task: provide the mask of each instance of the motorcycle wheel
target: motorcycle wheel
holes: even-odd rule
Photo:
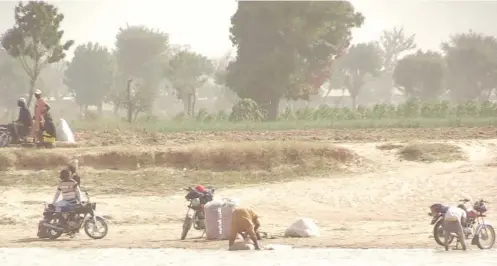
[[[188,233],[191,228],[193,223],[193,219],[192,218],[187,216],[184,221],[183,226],[183,228],[181,236],[181,240],[185,240]]]
[[[85,232],[90,238],[95,239],[101,239],[105,237],[107,235],[108,231],[108,226],[104,219],[100,217],[95,217],[95,221],[96,219],[97,224],[94,223],[93,219],[91,218],[85,221],[84,225],[84,230]],[[95,227],[98,228],[103,228],[103,232],[100,233],[100,235],[95,235],[95,230],[94,232]],[[96,225],[100,222],[101,226]],[[89,230],[92,229],[92,231]]]
[[[436,222],[433,229],[433,233],[436,243],[441,246],[444,246],[444,238],[443,223],[443,219]],[[454,239],[454,236],[450,236],[450,238],[448,242],[448,244],[451,244]]]
[[[481,249],[491,249],[495,243],[496,237],[494,228],[490,225],[486,224],[481,229],[476,237],[476,245]],[[490,238],[490,241],[488,245],[483,245],[481,241],[486,239]],[[486,232],[486,236],[481,236],[482,232]]]
[[[0,130],[0,147],[6,147],[10,144],[11,140],[11,136],[10,135],[7,131],[3,130]]]
[[[63,233],[63,232],[61,229],[60,231],[49,228],[46,228],[46,237],[52,240],[59,238]],[[54,218],[49,218],[51,219],[46,222],[52,225],[58,226],[60,223],[60,219],[56,217],[52,217]]]

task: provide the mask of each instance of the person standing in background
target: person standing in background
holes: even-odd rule
[[[35,143],[37,139],[38,141],[39,134],[40,136],[39,132],[42,128],[41,123],[43,122],[43,118],[44,114],[50,110],[50,107],[46,101],[46,100],[41,97],[41,90],[37,89],[34,94],[34,95],[36,99],[34,110],[34,114],[35,114],[34,118],[33,133],[32,131],[33,140]]]

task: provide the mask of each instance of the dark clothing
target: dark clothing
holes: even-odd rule
[[[72,179],[78,183],[78,186],[80,186],[80,178],[79,174],[75,173],[73,173],[72,178]]]
[[[25,127],[28,127],[32,126],[32,117],[30,112],[28,108],[24,107],[21,107],[19,110],[19,116],[17,122],[21,124]]]
[[[56,138],[56,129],[54,124],[52,120],[51,119],[44,121],[44,131],[50,135],[51,136],[55,138]]]

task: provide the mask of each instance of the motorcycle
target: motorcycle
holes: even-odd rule
[[[489,224],[484,221],[485,214],[484,214],[487,210],[485,203],[489,203],[482,199],[475,202],[472,209],[466,211],[467,215],[467,220],[466,224],[463,229],[463,232],[466,239],[472,238],[471,245],[477,245],[481,249],[491,249],[495,243],[495,231],[492,225]],[[434,227],[434,233],[435,239],[438,244],[443,246],[443,242],[442,239],[444,234],[443,229],[443,214],[440,212],[434,214],[433,209],[431,214],[434,218],[432,220],[432,225],[434,220],[438,220],[437,221]],[[455,234],[451,234],[449,242],[450,244],[456,236]],[[490,240],[489,245],[483,245],[482,240]],[[471,200],[465,199],[460,200],[463,204],[468,202]]]
[[[12,134],[10,129],[10,125],[0,125],[0,147],[8,147],[12,140]]]
[[[11,144],[18,144],[27,143],[26,138],[28,137],[30,129],[24,129],[23,133],[19,132],[17,133],[21,135],[16,135],[14,129],[15,125],[15,121],[10,124],[0,125],[0,147],[6,147],[10,145]]]
[[[468,228],[467,232],[465,235],[466,239],[470,239],[472,237],[471,245],[477,245],[481,249],[491,249],[495,243],[496,238],[495,231],[492,225],[486,223],[484,218],[486,217],[485,212],[487,212],[487,208],[485,204],[487,201],[481,199],[476,201],[471,209],[467,211],[467,224],[466,228]],[[490,240],[488,244],[484,245],[482,241]],[[466,198],[465,202],[470,202]]]
[[[62,212],[56,212],[55,208],[52,204],[46,205],[43,214],[44,219],[40,221],[38,227],[38,237],[41,238],[55,239],[59,238],[62,234],[66,234],[72,236],[76,233],[83,227],[86,234],[93,239],[102,239],[108,234],[108,225],[103,217],[96,215],[96,203],[90,201],[90,198],[86,190],[85,192],[87,199],[87,201],[75,206],[71,206],[70,208],[62,209]],[[98,227],[97,223],[102,225]]]
[[[205,232],[205,218],[204,207],[208,202],[212,201],[215,190],[214,188],[210,188],[206,193],[202,193],[190,187],[183,189],[189,193],[184,197],[190,202],[187,206],[187,212],[184,219],[182,231],[181,236],[181,240],[184,240],[192,226],[197,230],[204,230],[202,237]]]

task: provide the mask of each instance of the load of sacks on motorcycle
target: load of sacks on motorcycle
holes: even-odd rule
[[[208,240],[228,240],[228,244],[229,250],[250,250],[291,248],[290,246],[278,245],[267,245],[262,247],[259,242],[263,238],[268,238],[269,234],[259,230],[261,224],[260,218],[255,209],[241,205],[239,200],[226,198],[222,199],[214,199],[215,189],[199,185],[194,188],[190,188],[184,189],[188,192],[185,198],[189,201],[188,210],[183,225],[183,230],[181,236],[182,240],[186,239],[188,232],[192,227],[197,230],[203,231],[202,235]],[[285,234],[286,237],[314,237],[319,236],[319,229],[315,223],[309,218],[299,218],[286,229]]]

